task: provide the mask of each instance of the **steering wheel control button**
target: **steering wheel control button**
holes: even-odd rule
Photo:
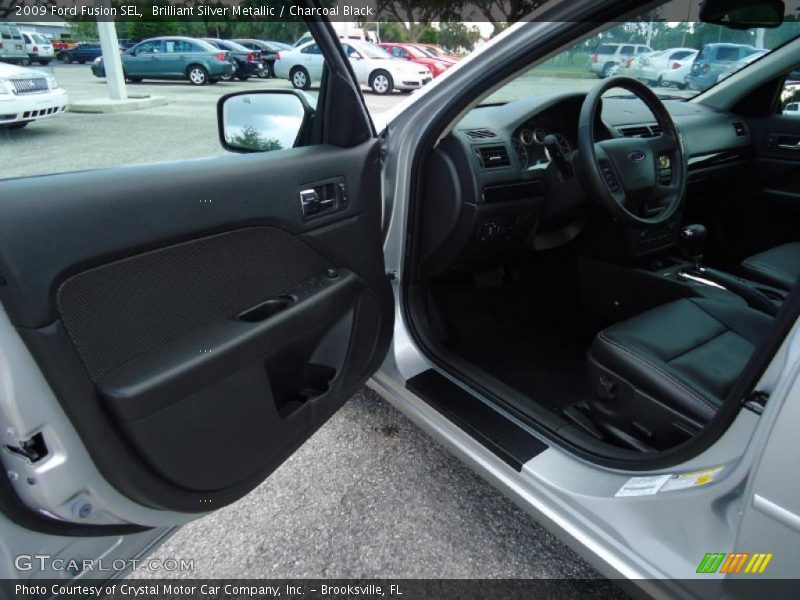
[[[609,188],[613,192],[617,192],[621,190],[617,182],[616,177],[610,164],[607,160],[600,160],[599,163],[602,175]]]

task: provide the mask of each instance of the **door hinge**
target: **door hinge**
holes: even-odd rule
[[[743,402],[743,407],[761,416],[766,405],[769,396],[770,395],[762,391],[754,391],[747,396],[746,396]]]

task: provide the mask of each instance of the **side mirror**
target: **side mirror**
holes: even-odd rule
[[[363,58],[358,52],[354,52],[349,55],[349,57],[350,59],[355,60],[360,60]]]
[[[780,0],[703,0],[700,9],[700,21],[725,26],[732,29],[771,28],[779,27],[783,23],[785,12],[785,3]]]
[[[314,111],[304,93],[293,90],[261,90],[234,93],[220,97],[217,106],[217,112],[220,141],[225,150],[242,153],[263,152],[294,147],[303,141],[307,135]]]

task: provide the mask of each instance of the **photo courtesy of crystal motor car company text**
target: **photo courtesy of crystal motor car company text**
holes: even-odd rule
[[[0,0],[0,599],[410,598],[798,598],[800,479],[795,475],[800,414],[800,0],[263,0]]]

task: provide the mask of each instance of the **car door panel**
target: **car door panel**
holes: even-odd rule
[[[753,208],[756,212],[755,221],[763,226],[755,233],[749,226],[750,236],[756,233],[759,243],[756,247],[750,249],[753,253],[790,241],[798,241],[796,232],[800,224],[800,150],[791,149],[796,143],[800,149],[800,119],[791,116],[778,114],[767,117],[752,118],[747,122],[754,140],[755,158],[751,181],[755,191],[753,199]]]
[[[270,153],[141,166],[0,182],[0,234],[8,241],[0,253],[0,300],[103,476],[125,496],[147,507],[187,513],[208,511],[236,500],[260,482],[330,416],[383,359],[391,333],[392,295],[383,267],[380,233],[379,146],[372,140],[353,148],[317,146]],[[303,218],[299,193],[308,183],[331,178],[345,179],[347,205],[310,219]]]

